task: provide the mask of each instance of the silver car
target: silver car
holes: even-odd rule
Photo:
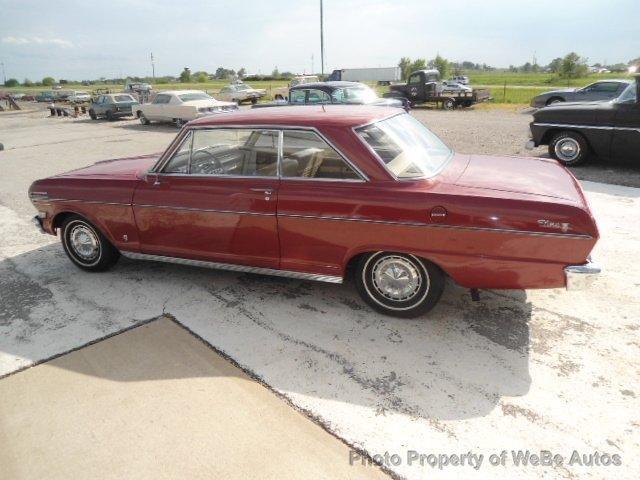
[[[609,100],[617,98],[631,82],[627,80],[606,80],[599,81],[582,88],[565,89],[552,91],[541,94],[533,98],[530,105],[535,108],[541,108],[555,103],[566,102],[583,102]]]

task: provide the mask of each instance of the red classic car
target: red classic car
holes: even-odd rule
[[[28,193],[39,214],[33,220],[44,232],[55,235],[59,229],[64,249],[73,263],[84,270],[99,271],[111,267],[120,256],[340,283],[351,273],[362,297],[371,307],[388,314],[409,318],[426,312],[438,302],[446,276],[477,294],[477,289],[573,288],[584,286],[599,270],[588,257],[598,238],[598,229],[577,180],[562,166],[552,159],[495,157],[456,154],[412,116],[395,108],[351,106],[306,106],[240,111],[193,121],[186,125],[163,154],[102,161],[88,167],[34,182]]]

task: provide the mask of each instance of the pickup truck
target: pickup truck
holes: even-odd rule
[[[383,96],[387,98],[405,98],[413,105],[428,103],[434,103],[441,106],[445,109],[454,109],[458,107],[469,107],[475,104],[489,100],[491,98],[489,89],[471,89],[470,91],[462,90],[454,92],[446,88],[440,80],[440,75],[438,70],[420,70],[411,73],[406,84],[391,84],[389,92]]]

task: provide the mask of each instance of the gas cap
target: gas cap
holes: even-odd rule
[[[447,215],[447,211],[444,207],[440,206],[436,206],[431,209],[430,216],[433,222],[439,222],[444,221]]]

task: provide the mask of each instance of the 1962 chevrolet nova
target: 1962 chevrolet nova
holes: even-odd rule
[[[186,125],[163,154],[98,162],[88,167],[34,182],[28,193],[39,214],[33,220],[44,232],[55,235],[59,230],[64,249],[73,263],[84,270],[99,271],[111,267],[121,256],[340,283],[351,273],[361,295],[373,308],[388,314],[410,318],[425,312],[437,304],[447,275],[469,289],[577,288],[585,285],[599,270],[588,257],[598,238],[598,229],[577,180],[561,165],[549,159],[456,155],[415,118],[395,108],[352,106],[320,107],[287,107],[242,111],[196,120]]]

